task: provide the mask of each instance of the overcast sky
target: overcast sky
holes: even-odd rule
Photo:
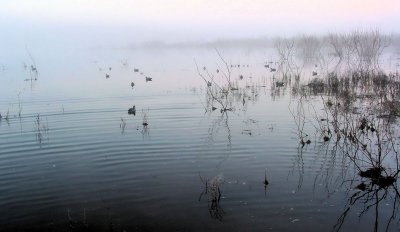
[[[390,33],[398,33],[400,28],[398,25],[400,21],[400,0],[240,0],[117,0],[0,0],[0,25],[7,28],[20,27],[26,24],[33,28],[59,25],[73,27],[115,28],[138,31],[143,39],[156,39],[169,38],[173,33],[182,40],[200,37],[211,39],[241,37],[260,37],[274,35],[283,35],[303,33],[316,33],[348,31],[357,28],[378,28],[382,31]]]

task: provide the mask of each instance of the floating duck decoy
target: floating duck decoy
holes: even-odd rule
[[[112,69],[110,66],[109,68],[110,72]]]
[[[135,68],[134,71],[135,72],[139,72],[139,69]]]
[[[271,68],[270,70],[271,72],[275,72],[276,70],[276,68]]]
[[[110,78],[110,75],[108,74],[106,74],[106,79]]]
[[[316,76],[317,74],[316,70],[315,72],[314,70],[312,73],[312,76]]]
[[[133,88],[135,86],[134,82],[131,82],[131,87]]]
[[[146,82],[151,81],[152,81],[152,78],[148,77],[144,77],[146,78]]]
[[[133,107],[128,109],[128,114],[132,114],[135,115],[136,113],[135,105],[133,105]]]

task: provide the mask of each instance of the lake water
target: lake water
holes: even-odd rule
[[[32,59],[23,51],[11,58],[2,60],[3,68],[0,72],[0,112],[3,118],[0,123],[0,231],[328,231],[332,230],[351,231],[372,231],[376,226],[381,230],[400,230],[397,214],[397,198],[391,189],[378,206],[365,209],[372,202],[362,201],[348,206],[352,196],[357,192],[357,171],[332,144],[312,136],[312,143],[300,149],[296,123],[290,110],[297,106],[298,97],[291,94],[290,88],[275,89],[273,82],[279,76],[264,67],[266,61],[273,60],[269,49],[247,49],[243,48],[219,50],[229,64],[242,66],[230,67],[232,79],[244,88],[232,105],[233,110],[221,113],[217,102],[213,102],[218,109],[205,111],[207,87],[195,68],[197,63],[201,73],[204,67],[223,82],[222,72],[226,70],[215,50],[206,48],[164,49],[108,49],[104,48],[82,49],[73,48],[60,50],[30,50],[38,71],[37,78],[30,68]],[[318,111],[321,107],[321,97],[309,97]],[[135,105],[136,115],[128,114],[128,109]],[[396,70],[396,58],[389,65],[392,70]],[[311,77],[312,65],[306,72],[306,78]],[[145,76],[151,77],[152,81],[146,82]],[[264,185],[265,176],[270,184]]]

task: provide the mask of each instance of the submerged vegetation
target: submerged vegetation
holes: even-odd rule
[[[224,183],[223,175],[222,174],[218,174],[218,175],[210,179],[203,179],[200,175],[200,179],[204,186],[204,188],[199,197],[200,202],[204,194],[205,195],[207,196],[207,201],[208,209],[210,216],[214,219],[218,220],[222,220],[225,213],[220,204],[221,196],[222,196],[221,191],[222,184]]]
[[[360,213],[361,217],[370,209],[375,208],[375,216],[374,231],[388,230],[398,214],[400,195],[396,183],[400,169],[398,150],[400,142],[400,129],[397,119],[399,115],[400,95],[400,76],[398,72],[392,72],[386,73],[380,66],[380,60],[383,50],[388,44],[387,37],[380,35],[376,30],[372,32],[355,32],[348,35],[330,35],[327,40],[334,50],[333,57],[338,59],[331,70],[329,65],[324,69],[319,70],[322,74],[302,81],[298,80],[290,87],[293,97],[298,98],[296,107],[291,111],[296,123],[301,151],[307,143],[311,143],[309,135],[314,134],[317,143],[323,144],[330,142],[327,146],[332,148],[332,159],[342,163],[347,167],[342,173],[342,186],[358,190],[351,194],[343,212],[333,229],[337,231],[341,229],[350,210],[357,204],[363,205],[363,209]],[[378,213],[382,207],[379,203],[389,199],[392,203],[392,214],[386,218],[381,218]],[[316,103],[316,97],[322,99]],[[386,221],[382,226],[380,221]]]
[[[398,151],[400,140],[400,126],[397,120],[400,115],[400,74],[396,71],[381,67],[384,49],[390,46],[390,38],[376,31],[356,31],[346,34],[331,34],[325,37],[304,36],[299,38],[277,38],[274,44],[277,54],[277,61],[267,61],[263,65],[272,75],[270,86],[272,96],[277,96],[290,90],[292,101],[298,103],[293,107],[291,102],[289,108],[294,120],[299,143],[299,162],[303,162],[303,150],[313,143],[331,150],[332,165],[339,161],[345,167],[341,174],[342,181],[339,185],[352,191],[343,213],[334,226],[334,230],[340,230],[348,214],[356,204],[363,204],[360,216],[364,215],[369,209],[375,208],[374,231],[387,230],[397,218],[399,208],[400,196],[397,186],[397,180],[400,170]],[[206,85],[206,104],[202,104],[207,112],[212,112],[219,108],[221,113],[226,114],[226,127],[229,129],[227,112],[238,110],[241,105],[245,111],[245,106],[249,91],[256,97],[261,85],[242,83],[247,80],[241,73],[236,79],[233,68],[241,65],[229,64],[217,49],[216,52],[220,61],[216,70],[205,66],[201,69],[196,65],[198,74]],[[392,205],[392,214],[381,219],[378,212],[382,209],[381,201],[390,201]],[[251,131],[246,129],[243,133],[251,135]],[[265,176],[264,187],[269,184]],[[385,221],[384,225],[379,221]]]
[[[345,75],[338,77],[330,72],[325,79],[314,79],[309,83],[320,83],[302,86],[308,90],[304,92],[320,95],[323,105],[322,110],[316,110],[311,102],[307,103],[314,111],[309,115],[315,115],[308,121],[315,127],[315,132],[325,141],[330,141],[335,147],[339,148],[333,155],[342,155],[341,160],[351,166],[358,177],[354,177],[349,188],[357,188],[362,192],[356,192],[351,196],[346,209],[335,228],[340,229],[349,210],[357,202],[363,202],[365,207],[361,215],[371,208],[375,208],[377,213],[380,209],[379,203],[384,199],[396,199],[393,204],[393,213],[387,222],[387,229],[394,218],[399,207],[397,203],[400,198],[396,183],[400,169],[398,151],[400,139],[397,108],[400,98],[400,78],[398,73],[386,75],[380,71],[372,70],[368,71],[355,71],[349,76]],[[378,213],[375,223],[375,231],[379,230],[378,223]],[[301,114],[302,119],[303,123],[305,115]],[[299,135],[303,133],[300,128]],[[301,106],[305,102],[299,102]]]

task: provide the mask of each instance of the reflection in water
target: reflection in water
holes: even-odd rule
[[[227,112],[222,113],[224,114],[219,115],[216,119],[212,120],[211,124],[208,130],[207,142],[210,143],[214,143],[215,141],[214,137],[219,133],[221,129],[225,129],[226,131],[226,138],[227,146],[229,150],[232,148],[232,139],[231,132],[229,124],[229,116]]]
[[[204,186],[204,188],[199,197],[200,202],[204,194],[205,196],[206,194],[207,198],[208,210],[211,217],[211,218],[216,219],[220,221],[222,221],[223,217],[225,213],[220,204],[221,196],[222,196],[221,191],[221,187],[224,182],[223,176],[222,174],[218,174],[218,175],[210,179],[203,179],[200,175],[200,179]]]
[[[400,168],[398,159],[399,125],[386,119],[397,116],[397,108],[392,106],[398,101],[400,95],[399,86],[399,76],[395,74],[386,75],[375,71],[366,73],[362,72],[353,73],[351,80],[344,77],[333,82],[330,78],[319,80],[319,86],[307,85],[311,89],[317,88],[320,90],[307,92],[327,95],[322,98],[322,109],[318,111],[311,101],[304,103],[302,96],[298,101],[297,113],[293,113],[297,127],[300,144],[299,157],[302,157],[302,151],[306,144],[304,140],[309,134],[304,132],[306,123],[310,124],[315,128],[316,141],[321,144],[320,148],[325,147],[325,151],[318,149],[318,155],[327,161],[321,168],[321,173],[326,173],[325,178],[320,180],[327,185],[327,193],[330,193],[328,184],[335,174],[331,171],[337,161],[341,162],[343,168],[341,174],[335,178],[343,182],[333,182],[334,186],[344,185],[349,189],[358,189],[349,198],[343,213],[339,218],[334,228],[336,232],[341,229],[351,209],[356,205],[362,206],[360,217],[373,209],[375,215],[374,232],[383,229],[389,230],[391,223],[397,218],[398,202],[399,195],[396,183]],[[382,209],[381,201],[391,202],[392,212],[388,218],[381,218],[379,213]],[[304,104],[309,104],[311,120],[307,121],[304,110]],[[301,163],[301,170],[305,169],[300,158],[297,163]],[[380,225],[379,221],[385,221],[384,225]],[[390,110],[386,105],[391,105]],[[316,83],[315,79],[310,83]],[[351,180],[347,179],[352,176]]]
[[[124,134],[125,132],[126,123],[124,119],[121,117],[121,121],[120,126],[121,130],[121,134]]]
[[[150,133],[149,127],[148,116],[149,110],[143,110],[142,113],[142,128],[141,133],[143,137],[143,139],[147,137],[149,137]]]
[[[38,142],[40,146],[42,146],[43,140],[47,139],[47,140],[49,139],[48,132],[49,131],[47,119],[45,123],[40,115],[39,116],[38,114],[35,118],[34,125],[35,123],[35,133],[36,139]]]
[[[395,182],[397,176],[382,176],[378,170],[379,174],[375,173],[370,176],[366,177],[368,182],[362,182],[355,187],[356,192],[350,196],[344,208],[344,212],[340,216],[334,227],[334,231],[339,231],[344,223],[349,211],[358,204],[363,209],[358,213],[360,218],[370,210],[372,211],[375,216],[373,225],[374,231],[384,230],[388,231],[392,222],[396,219],[399,208],[400,195]],[[380,212],[388,205],[382,205],[386,201],[390,200],[392,209],[391,214],[380,216]],[[367,172],[359,172],[360,176],[362,177]]]
[[[304,165],[303,152],[308,150],[309,144],[314,143],[318,155],[323,161],[313,183],[324,183],[328,197],[335,192],[338,187],[344,186],[351,191],[356,191],[349,198],[340,217],[334,227],[335,232],[341,230],[346,218],[354,206],[358,205],[362,207],[359,217],[367,213],[371,208],[375,214],[374,231],[383,230],[389,230],[391,223],[397,219],[398,203],[399,194],[396,182],[400,170],[397,151],[400,140],[399,134],[400,128],[393,118],[398,117],[398,102],[400,98],[400,77],[398,73],[385,74],[379,67],[380,54],[387,45],[387,38],[375,31],[368,33],[357,32],[340,37],[331,34],[328,41],[335,50],[338,59],[333,71],[329,71],[330,62],[322,55],[320,42],[310,38],[303,38],[296,42],[309,45],[301,45],[300,57],[304,57],[303,65],[307,62],[316,62],[315,68],[319,70],[312,70],[313,79],[304,84],[300,84],[299,74],[295,59],[295,40],[281,40],[276,41],[275,46],[280,56],[280,64],[277,69],[281,80],[274,80],[275,84],[271,86],[273,95],[280,94],[279,89],[287,85],[291,87],[293,97],[299,96],[296,107],[289,107],[297,128],[296,132],[299,141],[298,154],[295,163],[299,171],[298,190],[301,189],[305,172]],[[389,216],[379,214],[383,207],[381,202],[390,202],[392,209]],[[334,172],[338,162],[343,169],[338,174]],[[321,96],[322,110],[320,102],[312,100],[313,96]],[[289,76],[295,76],[295,83],[291,83]],[[314,139],[310,138],[309,134],[316,134]]]

